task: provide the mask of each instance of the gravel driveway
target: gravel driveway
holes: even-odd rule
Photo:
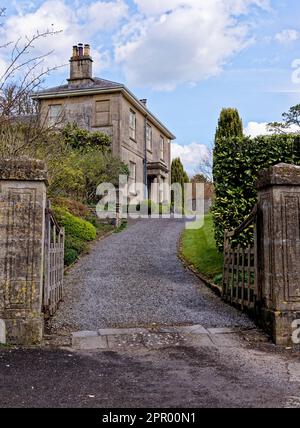
[[[161,325],[201,324],[205,327],[252,327],[252,324],[246,316],[223,302],[191,273],[185,269],[177,256],[177,246],[184,223],[179,220],[151,220],[138,221],[121,233],[117,233],[95,244],[89,254],[81,259],[70,271],[65,281],[65,299],[51,323],[52,332],[59,331],[63,328],[74,330],[94,330],[103,328],[149,326],[154,323]]]

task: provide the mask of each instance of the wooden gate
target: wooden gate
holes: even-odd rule
[[[48,202],[45,218],[45,248],[44,277],[43,300],[44,313],[51,317],[55,313],[63,297],[64,262],[64,229],[59,226],[52,211],[51,212],[50,202]]]
[[[224,299],[232,304],[237,305],[242,309],[254,309],[256,305],[258,296],[257,239],[256,227],[257,219],[257,206],[255,206],[251,214],[238,228],[233,231],[225,231],[224,254],[223,290],[223,295]],[[245,248],[236,243],[238,236],[251,226],[253,226],[253,238],[252,243]]]

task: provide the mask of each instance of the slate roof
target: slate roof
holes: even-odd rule
[[[68,96],[68,94],[72,93],[88,91],[114,90],[119,89],[124,91],[132,97],[141,108],[145,109],[152,118],[169,136],[169,138],[174,139],[176,138],[163,124],[135,95],[131,93],[125,85],[120,83],[115,82],[100,78],[94,77],[92,82],[74,86],[68,84],[50,88],[40,91],[36,92],[31,95],[33,99],[55,98],[65,94]]]
[[[78,90],[82,90],[95,89],[93,90],[101,89],[105,89],[124,88],[124,85],[119,83],[96,77],[92,79],[95,81],[88,84],[78,85],[76,85],[76,88],[68,85],[68,84],[50,88],[40,91],[39,91],[32,95],[38,97],[44,95],[42,94],[61,93],[68,91],[77,89]]]

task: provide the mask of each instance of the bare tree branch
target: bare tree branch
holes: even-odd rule
[[[27,40],[27,41],[21,49],[18,48],[19,39],[15,42],[10,63],[0,78],[0,89],[2,89],[5,84],[16,72],[21,70],[25,67],[31,64],[34,64],[46,58],[54,52],[50,51],[42,55],[32,57],[23,61],[22,58],[28,54],[30,49],[32,49],[34,45],[33,44],[38,40],[45,37],[50,36],[56,35],[60,33],[60,31],[47,31],[45,32],[36,34]],[[18,61],[21,60],[21,62]]]
[[[207,156],[202,159],[201,160],[196,170],[195,171],[195,175],[199,174],[203,176],[207,181],[208,182],[213,182],[213,147],[209,147],[208,149]]]
[[[283,134],[296,133],[296,134],[300,133],[300,103],[299,105],[292,106],[287,113],[283,113],[282,118],[283,116],[283,122],[273,122],[268,124],[268,130],[277,134]],[[299,129],[295,131],[291,131],[291,126],[293,126],[296,125]]]
[[[31,98],[32,92],[36,91],[51,72],[60,68],[62,66],[44,67],[45,61],[53,52],[52,50],[44,54],[35,55],[35,45],[40,39],[57,35],[62,31],[47,30],[41,33],[37,31],[34,35],[30,37],[26,36],[18,39],[14,42],[6,42],[1,48],[9,48],[11,45],[10,60],[5,70],[0,77],[0,156],[6,156],[19,157],[25,155],[35,155],[41,150],[45,152],[48,150],[49,141],[53,141],[57,136],[56,123],[49,123],[47,114],[41,117],[39,104]],[[0,9],[0,17],[4,16],[4,9]],[[61,118],[57,118],[58,123]]]

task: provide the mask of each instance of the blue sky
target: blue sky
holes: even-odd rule
[[[101,0],[71,1],[67,0],[27,1],[15,1],[8,7],[1,36],[3,40],[13,40],[18,36],[30,35],[36,31],[51,28],[63,31],[60,35],[46,39],[36,46],[37,51],[43,52],[54,48],[54,54],[47,60],[52,64],[67,64],[72,45],[80,42],[91,43],[95,63],[95,74],[108,79],[123,82],[140,98],[148,98],[148,107],[178,136],[173,148],[173,154],[181,156],[189,172],[193,173],[197,166],[198,159],[205,155],[205,147],[212,144],[218,116],[222,107],[237,107],[242,117],[246,131],[252,135],[264,132],[266,122],[281,119],[281,113],[300,101],[300,59],[300,24],[300,0]],[[65,67],[48,78],[47,85],[59,84],[63,82],[69,70]],[[0,51],[0,70],[6,59],[4,50]]]

